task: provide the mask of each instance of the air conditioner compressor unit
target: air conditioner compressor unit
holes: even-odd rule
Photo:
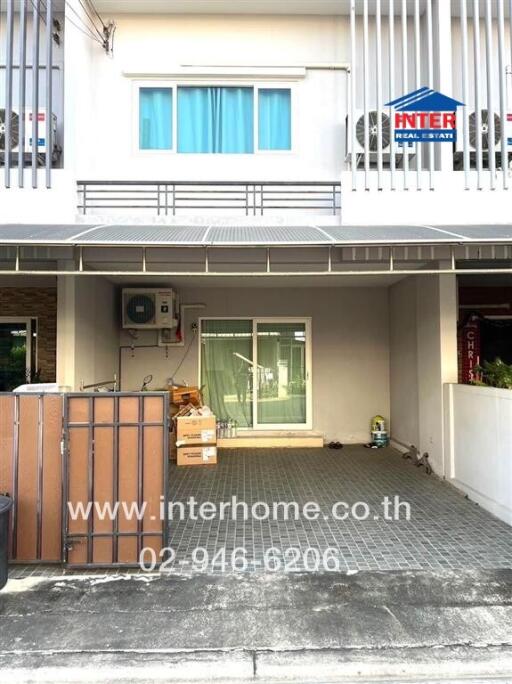
[[[20,141],[20,117],[19,113],[13,110],[10,117],[11,127],[11,153],[18,152],[19,148],[21,142],[23,146],[23,150],[25,154],[31,154],[33,145],[32,134],[33,111],[30,109],[25,109],[25,125],[24,140]],[[37,154],[45,154],[47,150],[46,133],[46,110],[40,109],[38,113],[38,129]],[[6,133],[6,109],[0,109],[0,153],[4,153],[6,145],[5,135]],[[57,123],[57,119],[56,115],[52,113],[52,146],[55,150],[56,145]]]
[[[178,324],[176,308],[176,295],[172,289],[154,288],[137,289],[133,288],[123,288],[122,293],[122,328],[127,329],[169,329],[176,328]]]
[[[494,152],[501,152],[501,145],[502,135],[506,135],[507,151],[512,152],[512,112],[506,113],[506,120],[502,123],[500,114],[494,111],[494,140],[490,141],[490,136],[489,125],[490,117],[488,109],[482,109],[481,112],[479,126],[480,130],[478,135],[478,130],[477,113],[473,111],[469,113],[468,120],[469,146],[470,152],[476,152],[478,139],[480,133],[481,147],[483,153]],[[464,121],[462,113],[458,117],[456,152],[464,152]]]
[[[38,112],[38,129],[37,152],[41,154],[45,154],[47,150],[46,133],[46,110],[40,109]],[[32,152],[33,144],[32,136],[33,116],[32,110],[26,110],[25,117],[25,152]],[[52,145],[54,148],[56,144],[57,126],[57,116],[52,112],[51,134],[52,138]]]
[[[381,148],[384,161],[388,161],[393,147],[396,155],[403,154],[403,146],[392,140],[392,132],[391,122],[388,112],[381,110],[382,135]],[[367,111],[368,125],[368,148],[369,156],[371,161],[376,161],[378,156],[379,147],[378,130],[378,111],[373,109]],[[356,109],[354,113],[355,141],[355,147],[354,152],[358,155],[364,155],[365,151],[365,131],[366,119],[364,110]],[[346,119],[346,156],[348,160],[352,152],[352,134],[350,126],[350,118],[347,114]]]

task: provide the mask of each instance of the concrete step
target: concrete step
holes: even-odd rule
[[[274,448],[322,448],[324,445],[324,437],[322,433],[311,431],[239,431],[236,437],[226,438],[222,438],[218,440],[218,448]]]

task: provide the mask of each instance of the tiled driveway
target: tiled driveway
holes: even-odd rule
[[[272,558],[293,547],[300,549],[298,561],[291,563],[291,569],[315,569],[315,550],[304,560],[306,548],[317,549],[321,559],[326,549],[335,547],[340,571],[427,569],[512,568],[512,528],[493,517],[446,483],[405,461],[394,449],[371,450],[351,445],[339,451],[324,449],[293,449],[222,451],[217,466],[171,468],[171,500],[185,502],[191,495],[200,503],[230,501],[233,495],[250,506],[256,502],[295,501],[301,506],[307,502],[318,502],[322,512],[318,520],[232,520],[228,511],[224,519],[175,521],[171,523],[170,542],[177,555],[173,566],[176,571],[190,571],[195,548],[203,549],[195,559],[201,562],[206,558],[210,561],[223,546],[227,549],[224,570],[230,571],[232,551],[239,546],[246,550],[247,570],[262,572],[265,568],[265,551],[274,546],[278,550],[269,554],[266,567],[274,567]],[[334,520],[331,514],[333,504],[338,501],[349,503],[366,502],[372,511],[366,520]],[[384,520],[382,502],[385,496],[408,502],[411,508],[410,520],[405,520],[404,509],[400,520]],[[288,552],[286,558],[292,562],[298,552]],[[223,569],[220,556],[214,571]],[[365,513],[361,506],[356,513]]]

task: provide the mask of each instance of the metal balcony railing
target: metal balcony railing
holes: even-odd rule
[[[263,216],[267,212],[306,211],[336,215],[341,212],[341,182],[289,182],[285,181],[269,182],[241,181],[78,181],[78,208],[82,215],[116,211],[147,211],[150,215],[173,216],[183,212],[190,213],[217,210],[254,216]]]

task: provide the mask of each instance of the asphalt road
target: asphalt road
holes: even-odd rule
[[[0,682],[93,682],[203,682],[291,681],[298,682],[427,682],[456,681],[473,682],[512,681],[512,570],[455,572],[402,572],[343,574],[258,575],[132,576],[67,576],[63,578],[11,580],[0,594]]]

